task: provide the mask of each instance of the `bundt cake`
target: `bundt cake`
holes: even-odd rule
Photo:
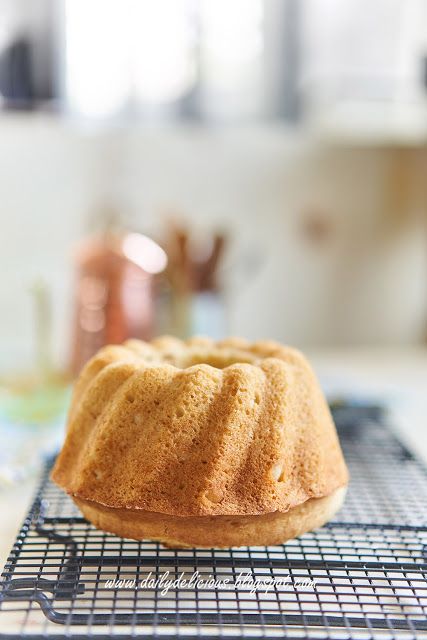
[[[249,342],[235,338],[215,342],[206,338],[194,338],[184,341],[165,336],[149,342],[129,340],[123,346],[105,346],[86,364],[75,384],[65,441],[52,472],[52,479],[70,494],[86,518],[99,528],[129,538],[150,538],[168,545],[216,547],[280,543],[325,523],[342,504],[348,479],[348,474],[329,409],[310,366],[300,352],[271,341]]]

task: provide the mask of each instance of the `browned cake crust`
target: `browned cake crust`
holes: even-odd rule
[[[285,513],[276,512],[259,515],[239,516],[193,516],[187,517],[167,515],[139,510],[117,509],[74,498],[83,515],[98,528],[126,538],[138,539],[152,539],[171,547],[221,547],[280,544],[305,532],[321,526],[329,520],[342,505],[347,488],[343,487],[336,490],[329,496],[321,498],[313,498],[291,509]]]
[[[75,386],[65,442],[52,473],[52,479],[73,496],[89,519],[107,529],[103,523],[116,522],[118,512],[134,513],[137,531],[143,512],[155,515],[157,528],[162,516],[185,518],[205,516],[272,516],[277,512],[283,514],[316,498],[325,498],[348,483],[348,474],[330,412],[311,368],[300,352],[270,341],[250,343],[237,338],[216,342],[201,337],[183,341],[164,336],[149,343],[132,340],[121,346],[106,346],[85,366]],[[279,516],[275,516],[285,535],[287,526]],[[141,529],[149,533],[145,516]]]

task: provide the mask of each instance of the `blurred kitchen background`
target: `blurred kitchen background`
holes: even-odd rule
[[[0,375],[2,420],[28,425],[62,418],[70,381],[86,359],[105,341],[120,341],[129,335],[148,338],[159,333],[227,335],[236,334],[252,339],[269,337],[307,349],[423,348],[427,336],[427,1],[415,0],[0,0]]]

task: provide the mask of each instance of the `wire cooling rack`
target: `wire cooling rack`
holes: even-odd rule
[[[150,541],[134,542],[98,531],[81,517],[71,501],[47,479],[50,467],[47,463],[41,484],[4,569],[0,605],[0,638],[128,638],[134,636],[159,637],[340,638],[427,638],[427,471],[393,436],[376,408],[342,407],[334,412],[352,479],[345,505],[333,523],[283,545],[220,550],[170,550]],[[192,583],[185,588],[181,580],[200,579],[216,582],[209,588]],[[180,580],[180,584],[164,588],[167,580]]]

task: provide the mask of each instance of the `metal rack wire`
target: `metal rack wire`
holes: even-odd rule
[[[47,463],[38,491],[4,569],[0,605],[0,637],[34,638],[126,638],[139,635],[168,638],[176,637],[351,638],[427,638],[427,471],[391,433],[377,408],[343,408],[334,411],[352,479],[346,504],[333,523],[283,545],[219,550],[173,550],[149,541],[139,542],[123,539],[98,531],[84,520],[69,499],[49,481]],[[195,571],[200,579],[214,578],[218,583],[210,588],[199,585],[182,586],[182,579],[189,579]],[[165,581],[181,578],[181,583],[164,590]],[[163,584],[154,585],[146,579],[162,580]]]

